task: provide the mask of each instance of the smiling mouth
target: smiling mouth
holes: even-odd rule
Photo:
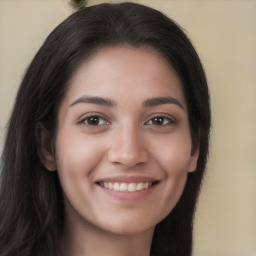
[[[107,189],[116,191],[127,192],[134,192],[144,190],[146,190],[150,188],[158,183],[158,181],[154,181],[136,182],[138,183],[133,182],[129,183],[123,182],[107,182],[99,181],[101,182],[97,182],[97,184]]]

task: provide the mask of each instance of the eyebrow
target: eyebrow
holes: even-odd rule
[[[157,106],[165,104],[174,104],[178,106],[182,109],[185,110],[184,106],[181,103],[181,102],[176,99],[172,97],[154,97],[156,98],[151,98],[146,100],[146,101],[143,102],[143,106],[148,107]]]
[[[117,105],[116,102],[115,102],[108,98],[104,98],[96,96],[89,96],[83,95],[74,101],[69,107],[71,107],[78,104],[85,103],[95,104],[108,107],[114,107]],[[176,99],[172,97],[155,97],[146,100],[141,104],[145,107],[150,107],[162,105],[167,104],[174,104],[178,106],[182,109],[184,110],[185,109],[181,102]]]
[[[111,100],[107,98],[105,98],[94,96],[81,96],[72,103],[69,107],[71,107],[77,104],[82,103],[87,103],[100,105],[102,106],[113,107],[117,104]]]

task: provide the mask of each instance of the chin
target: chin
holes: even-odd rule
[[[144,226],[138,227],[131,225],[125,225],[120,226],[108,227],[107,232],[114,234],[112,235],[129,236],[133,236],[148,232],[152,232],[152,234],[155,228],[155,224],[154,226]]]

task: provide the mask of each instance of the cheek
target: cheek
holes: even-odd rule
[[[104,155],[104,147],[103,149],[104,141],[101,139],[91,139],[90,136],[71,130],[66,129],[64,130],[60,130],[56,139],[56,157],[57,169],[59,178],[66,202],[66,210],[69,209],[80,209],[82,204],[86,208],[90,207],[89,200],[86,199],[85,195],[90,196],[94,188],[92,180],[93,175],[93,171],[97,166]],[[67,205],[72,205],[71,208]]]
[[[191,140],[189,135],[184,134],[180,134],[180,136],[175,135],[175,136],[169,135],[171,136],[164,137],[159,140],[153,142],[152,147],[151,145],[152,151],[151,155],[155,155],[155,159],[165,172],[167,176],[173,176],[182,174],[187,173],[190,165],[191,159]]]
[[[167,192],[165,193],[169,194],[169,197],[173,197],[174,201],[178,201],[183,191],[186,181],[191,159],[190,152],[190,150],[188,150],[189,146],[179,144],[179,146],[177,145],[170,146],[169,149],[166,149],[165,152],[162,157],[162,167],[165,173],[167,186],[166,187]]]
[[[182,194],[187,180],[187,176],[191,160],[191,141],[189,136],[183,136],[171,137],[167,138],[160,143],[155,145],[154,150],[153,154],[155,155],[154,159],[155,159],[157,165],[161,167],[164,177],[163,191],[163,195],[160,199],[160,203],[165,210],[165,216],[169,214],[169,213],[174,207],[176,205]]]
[[[84,134],[75,132],[63,131],[59,131],[58,136],[56,142],[56,159],[59,176],[69,176],[86,175],[86,176],[90,175],[91,170],[95,167],[102,157],[104,153],[104,149],[100,139],[92,139]]]

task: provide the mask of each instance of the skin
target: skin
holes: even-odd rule
[[[124,256],[137,255],[144,256],[149,255],[152,238],[155,226],[171,212],[182,194],[186,181],[188,172],[192,172],[196,169],[198,154],[198,150],[192,151],[192,145],[186,104],[181,87],[181,82],[174,70],[166,60],[152,49],[144,47],[134,48],[127,46],[115,46],[101,49],[96,52],[79,67],[72,80],[68,91],[60,107],[58,114],[58,126],[54,142],[55,154],[48,150],[49,140],[47,132],[43,132],[42,141],[43,162],[48,170],[58,172],[64,196],[65,216],[64,233],[61,239],[64,255],[84,256],[99,255]],[[112,193],[98,184],[102,181],[144,181],[149,179],[158,182],[145,193],[125,192],[126,198],[120,192]],[[105,99],[103,106],[103,100],[88,100],[88,97],[99,97]],[[151,99],[165,97],[160,101]]]

